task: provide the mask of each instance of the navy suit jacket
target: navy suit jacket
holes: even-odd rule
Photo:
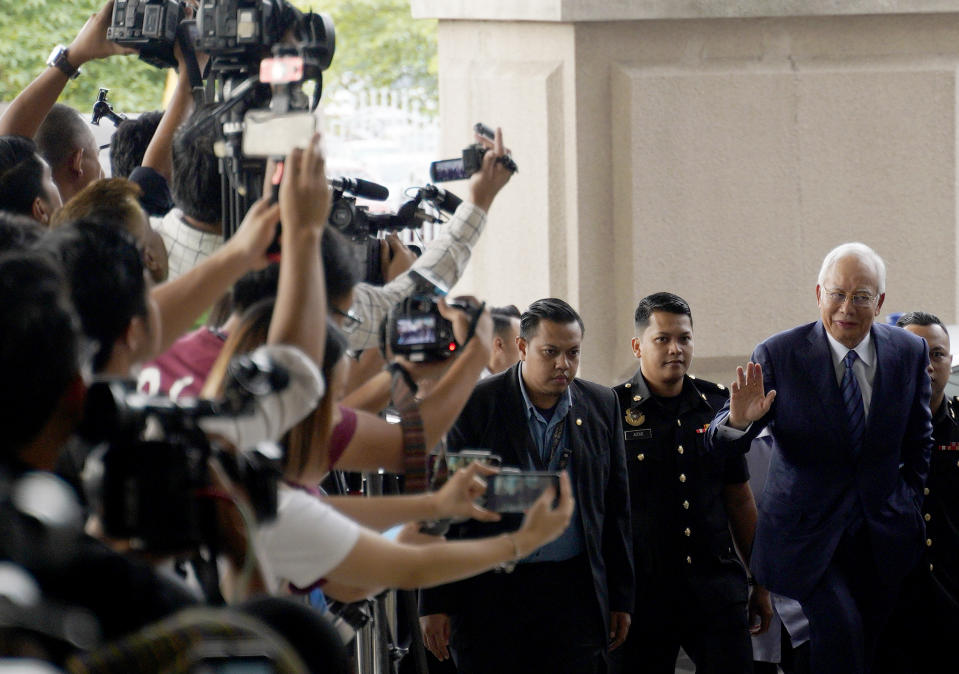
[[[607,625],[610,611],[632,612],[634,585],[628,485],[623,434],[617,398],[612,389],[577,378],[571,382],[572,403],[566,427],[570,437],[570,464],[576,501],[574,517],[580,520],[601,619]],[[503,372],[480,381],[447,437],[450,451],[471,448],[486,448],[501,456],[504,466],[523,467],[526,463],[523,457],[536,454],[536,446],[530,434],[520,383],[520,365],[516,365]],[[474,579],[421,591],[421,614],[469,611],[469,592],[485,590],[483,579],[494,573],[490,572]],[[452,527],[448,538],[474,538],[517,529],[520,523],[520,517],[504,516],[502,521],[494,523],[471,521]]]
[[[897,582],[917,560],[923,546],[924,526],[919,510],[931,452],[930,380],[926,371],[928,360],[926,342],[905,330],[887,325],[872,325],[871,335],[878,359],[862,449],[857,457],[853,454],[832,355],[823,323],[815,322],[774,335],[757,346],[751,360],[762,365],[765,389],[778,391],[770,411],[736,440],[725,439],[716,429],[728,417],[729,403],[715,418],[707,434],[707,447],[714,452],[748,451],[751,441],[766,427],[771,434],[773,450],[766,484],[759,501],[759,517],[750,565],[758,581],[772,591],[801,601],[812,590],[827,568],[843,534],[858,512],[863,516],[880,576]]]

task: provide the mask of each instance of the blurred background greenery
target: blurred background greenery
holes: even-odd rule
[[[408,0],[325,0],[320,4],[294,0],[292,4],[305,11],[325,12],[333,18],[336,34],[336,51],[331,67],[324,75],[324,100],[334,95],[339,88],[355,92],[375,88],[402,90],[422,99],[424,111],[436,110],[437,85],[436,20],[412,20]],[[51,50],[57,44],[69,44],[88,17],[102,6],[102,0],[19,0],[5,5],[0,17],[0,34],[3,38],[3,48],[0,52],[0,102],[9,102],[40,73]],[[137,56],[115,56],[85,65],[81,77],[69,84],[59,100],[85,113],[91,109],[99,87],[110,88],[109,100],[119,112],[139,112],[161,108],[166,72],[140,61]]]

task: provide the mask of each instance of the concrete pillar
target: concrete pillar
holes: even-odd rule
[[[855,239],[875,247],[889,265],[885,311],[929,310],[948,323],[957,323],[957,65],[959,61],[959,2],[786,0],[729,2],[657,0],[411,0],[415,17],[439,17],[440,99],[443,156],[457,156],[476,120],[501,127],[520,169],[493,206],[488,228],[458,289],[522,307],[540,296],[563,296],[581,312],[587,327],[581,375],[611,385],[636,368],[629,348],[635,304],[642,295],[665,289],[683,295],[692,305],[696,336],[695,373],[724,382],[764,336],[818,318],[814,291],[820,262],[830,247]]]

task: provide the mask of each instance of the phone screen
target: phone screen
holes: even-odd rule
[[[525,473],[501,473],[487,477],[487,486],[485,506],[489,510],[500,513],[520,513],[527,510],[549,486],[554,486],[558,495],[559,483],[559,475],[555,473],[527,472]]]

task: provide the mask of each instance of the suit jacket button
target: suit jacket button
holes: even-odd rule
[[[688,500],[684,500],[682,504],[682,507],[686,510],[688,510],[690,508],[690,504]]]
[[[624,388],[628,389],[631,388],[631,383],[627,382],[626,384],[625,382]]]
[[[924,495],[928,496],[930,494],[930,490],[927,486],[923,491]]]
[[[691,529],[687,527],[684,531],[684,535],[687,537],[690,537],[691,535]]]
[[[640,461],[644,461],[645,459],[645,454],[643,453],[641,453],[637,455],[637,459]]]
[[[924,516],[925,521],[928,522],[931,520],[931,514],[927,513]]]
[[[690,565],[692,564],[692,560],[691,556],[687,556],[686,558],[686,562],[689,566]]]
[[[677,448],[677,452],[681,455],[684,453],[684,449],[682,445],[679,445]]]
[[[685,483],[687,478],[686,478],[685,474],[680,474],[679,476],[679,480],[681,483]]]
[[[577,426],[582,426],[582,422],[583,423],[581,418],[577,418],[575,423],[576,423]]]
[[[930,572],[934,570],[934,567],[932,563],[931,564],[930,562],[929,567]]]
[[[933,542],[931,538],[927,538],[929,539],[926,539],[926,545],[927,547],[931,547],[933,543]]]

